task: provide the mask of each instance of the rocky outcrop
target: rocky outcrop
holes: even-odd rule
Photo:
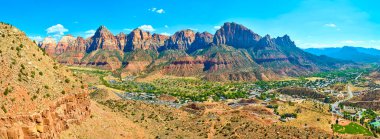
[[[279,46],[291,48],[296,48],[296,46],[294,42],[292,41],[288,35],[284,35],[283,37],[278,37],[275,39],[275,43],[279,45]]]
[[[195,38],[195,34],[192,30],[188,29],[186,30],[184,30],[177,32],[168,39],[165,43],[165,48],[167,49],[184,50],[186,51],[191,45],[194,42]]]
[[[266,35],[266,36],[260,39],[256,46],[251,48],[252,50],[252,54],[256,62],[259,63],[267,62],[278,61],[288,60],[288,57],[280,51],[280,50],[277,46],[277,45],[274,41],[269,35]]]
[[[69,45],[67,51],[70,52],[85,52],[86,50],[86,40],[85,42],[84,38],[80,37],[76,37],[78,38],[76,39],[74,44],[73,45]]]
[[[244,26],[233,22],[231,23],[227,22],[215,33],[213,42],[217,45],[226,45],[233,46],[237,48],[247,48],[255,46],[257,42],[261,39],[261,38],[262,37],[255,33]]]
[[[207,32],[199,33],[198,31],[195,35],[195,39],[194,41],[191,45],[191,46],[188,50],[189,53],[196,51],[196,50],[205,48],[209,46],[210,46],[213,40],[213,35]]]
[[[60,41],[59,41],[57,46],[55,50],[55,54],[59,55],[60,54],[64,53],[71,45],[72,47],[75,46],[76,42],[76,38],[71,35],[65,35],[67,36],[63,36]]]
[[[137,49],[148,50],[157,50],[161,45],[162,47],[165,41],[168,37],[163,35],[155,34],[151,35],[150,32],[144,31],[140,29],[134,29],[127,37],[127,44],[125,50],[126,51],[132,51]]]
[[[88,53],[93,51],[101,49],[106,50],[119,50],[118,40],[116,38],[105,26],[100,26],[95,33],[94,36],[91,37],[87,40],[88,46],[87,50],[86,50]]]
[[[59,133],[64,130],[68,129],[68,124],[73,123],[79,123],[90,115],[90,110],[89,108],[90,104],[90,100],[87,94],[75,94],[58,99],[56,102],[47,109],[37,113],[21,115],[13,115],[0,118],[0,138],[5,139],[10,138],[14,139],[33,138],[59,138]]]
[[[43,41],[39,43],[39,47],[40,47],[45,50],[46,53],[50,56],[54,56],[56,47],[57,47],[57,44],[55,40],[51,37],[45,37]]]
[[[155,48],[157,49],[155,50],[160,49],[158,48],[164,46],[165,42],[165,41],[169,39],[169,36],[158,34],[156,34],[156,33],[152,35],[153,42],[157,45],[155,46],[159,46]]]
[[[124,33],[120,33],[115,36],[117,40],[117,44],[119,48],[119,49],[123,51],[127,43],[127,37]]]

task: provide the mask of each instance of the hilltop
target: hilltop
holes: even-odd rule
[[[89,114],[88,106],[89,102],[84,84],[67,69],[48,56],[44,50],[40,48],[25,35],[25,33],[10,25],[4,23],[0,23],[0,59],[1,63],[0,82],[0,116],[2,119],[0,122],[0,138],[12,138],[43,137],[41,138],[55,137],[57,133],[65,129],[65,124],[73,122],[77,122]]]

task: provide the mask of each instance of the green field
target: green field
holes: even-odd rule
[[[358,124],[351,122],[350,124],[346,126],[342,126],[337,124],[333,125],[333,130],[336,132],[343,134],[360,134],[368,136],[373,136],[373,133],[371,132],[367,129]]]

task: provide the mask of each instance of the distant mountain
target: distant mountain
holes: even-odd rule
[[[311,48],[305,49],[305,51],[316,55],[324,55],[335,58],[345,60],[350,60],[356,62],[369,63],[376,62],[380,62],[380,50],[372,48],[355,47],[349,46],[345,46],[341,48]]]
[[[244,81],[265,80],[278,78],[282,76],[295,76],[335,69],[350,63],[346,61],[338,60],[324,56],[318,56],[308,53],[297,47],[288,35],[281,37],[272,38],[268,35],[262,37],[246,27],[240,24],[227,22],[213,35],[207,32],[200,33],[189,29],[179,31],[170,36],[155,34],[138,29],[136,29],[127,35],[122,33],[114,36],[106,27],[102,26],[98,28],[94,36],[84,40],[80,37],[65,36],[57,43],[53,40],[49,38],[40,43],[40,47],[45,49],[48,54],[56,58],[58,62],[69,65],[84,66],[91,66],[104,69],[121,71],[125,75],[147,74],[146,75],[158,73],[166,75],[185,76],[192,76],[199,77],[210,80],[225,81],[229,80]]]

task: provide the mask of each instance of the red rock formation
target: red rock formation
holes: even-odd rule
[[[57,46],[57,44],[55,40],[51,37],[48,37],[43,40],[43,41],[39,43],[39,47],[40,47],[45,50],[46,53],[50,56],[54,56],[55,54],[55,50]]]
[[[157,46],[156,49],[158,49],[158,47],[164,46],[165,42],[165,41],[169,39],[169,36],[158,34],[156,34],[156,33],[152,35],[152,39],[154,40],[152,40],[156,45]]]
[[[227,22],[215,33],[213,42],[217,45],[226,45],[233,46],[237,48],[246,48],[253,47],[261,38],[262,37],[250,30],[244,26],[233,22],[231,23]]]
[[[90,100],[87,94],[76,94],[67,96],[57,100],[56,102],[47,109],[44,110],[39,113],[28,114],[22,115],[14,115],[0,118],[0,138],[4,139],[9,138],[15,139],[30,138],[59,138],[59,133],[64,130],[68,129],[68,124],[73,123],[79,123],[90,115]]]
[[[165,48],[168,49],[185,50],[187,50],[191,45],[194,42],[195,38],[195,34],[192,30],[188,29],[186,30],[184,30],[177,32],[168,39],[165,43]]]
[[[117,43],[120,50],[123,50],[125,47],[127,43],[127,38],[125,34],[123,33],[118,33],[120,34],[116,35],[116,38],[118,43]]]
[[[159,48],[157,47],[163,46],[165,39],[166,41],[168,37],[163,35],[155,34],[151,35],[150,32],[147,32],[140,29],[134,29],[127,37],[127,44],[125,50],[126,51],[132,51],[137,49],[148,50],[156,50]]]
[[[213,35],[207,32],[199,33],[198,31],[195,35],[195,40],[192,44],[190,48],[188,50],[189,54],[190,53],[199,49],[206,48],[208,46],[210,46],[213,40]]]
[[[108,50],[119,50],[118,41],[116,37],[104,26],[102,26],[98,28],[94,35],[87,40],[88,44],[87,52],[91,52],[99,49]]]
[[[76,39],[71,35],[65,35],[67,36],[63,36],[60,41],[59,41],[57,46],[55,50],[55,54],[59,55],[60,54],[64,53],[67,49],[68,47],[73,46],[76,44]]]

